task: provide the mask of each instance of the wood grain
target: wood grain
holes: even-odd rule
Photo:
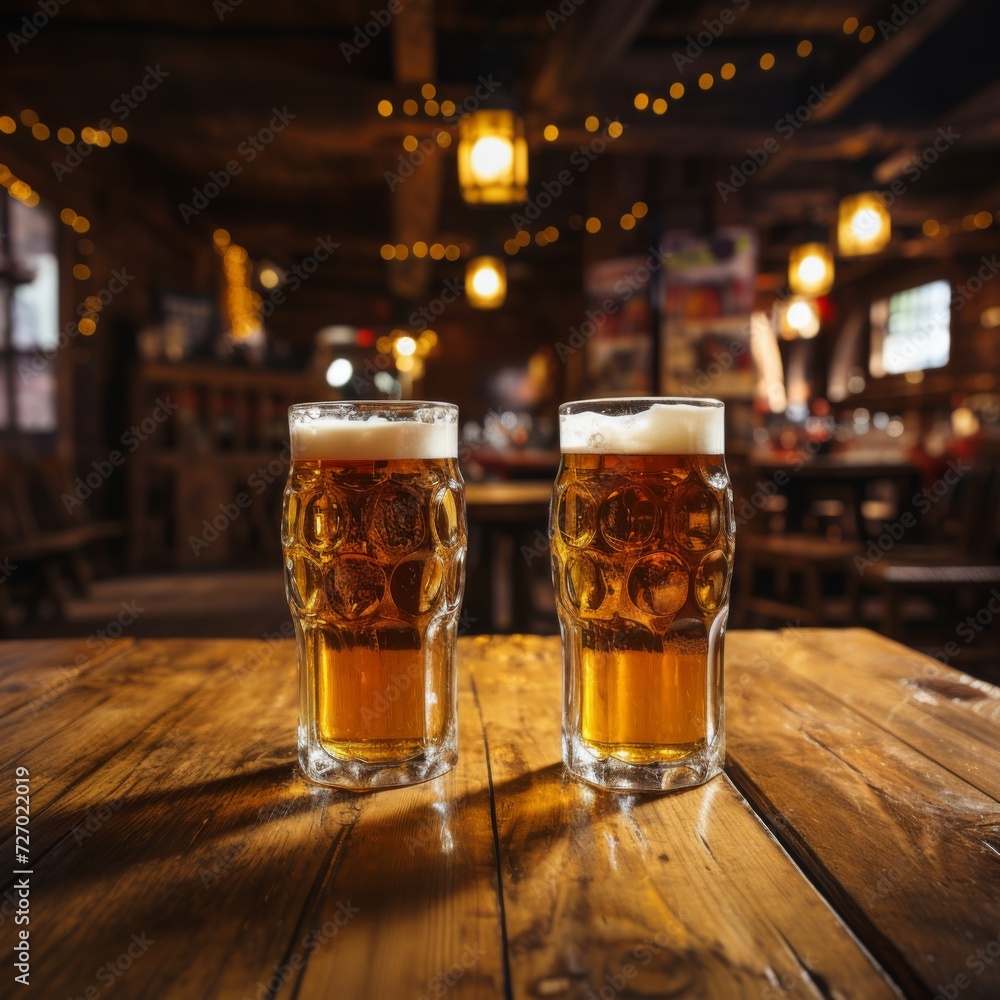
[[[588,997],[610,987],[615,996],[626,986],[634,995],[745,998],[777,997],[794,988],[799,997],[887,997],[897,995],[820,896],[809,886],[724,775],[701,788],[667,796],[613,795],[567,777],[559,762],[560,662],[558,639],[521,636],[502,641],[481,637],[465,644],[465,661],[473,673],[489,745],[502,863],[504,901],[514,997],[560,996]]]
[[[495,996],[502,962],[485,762],[473,728],[461,745],[462,768],[420,788],[363,796],[312,786],[301,777],[293,756],[296,715],[293,644],[281,641],[262,656],[259,643],[220,641],[141,641],[126,666],[113,658],[87,672],[47,711],[54,713],[33,731],[35,744],[19,761],[30,768],[33,793],[32,842],[32,983],[39,996],[75,997],[106,988],[100,967],[139,946],[131,935],[151,942],[128,975],[114,980],[116,996],[241,997],[296,989],[301,964],[335,960],[337,972],[305,984],[299,996],[338,995],[342,976],[354,965],[353,983],[378,982],[389,996],[416,995],[420,984],[468,957],[467,943],[479,958],[464,982]],[[441,837],[422,835],[427,824],[437,822]],[[451,812],[438,816],[436,804],[447,803]],[[451,837],[451,851],[441,849],[444,835]],[[410,942],[409,956],[396,942]]]
[[[417,787],[360,795],[308,785],[295,764],[296,691],[292,643],[225,640],[121,640],[98,649],[82,640],[0,644],[0,753],[6,774],[19,765],[31,769],[32,987],[42,997],[273,998],[573,998],[645,996],[779,999],[929,996],[950,985],[966,1000],[1000,993],[1000,962],[979,959],[1000,932],[1000,822],[996,794],[1000,692],[863,631],[800,630],[784,633],[732,633],[728,643],[729,773],[696,790],[658,797],[614,795],[570,779],[559,763],[560,663],[558,638],[517,637],[460,639],[460,763],[452,773]]]
[[[928,997],[963,976],[962,998],[1000,995],[1000,963],[983,963],[975,954],[999,939],[1000,923],[1000,811],[997,801],[958,773],[971,770],[973,754],[996,755],[997,741],[978,740],[966,732],[967,747],[957,747],[944,719],[934,721],[922,734],[908,696],[885,663],[886,653],[900,647],[859,630],[824,635],[820,632],[732,633],[727,642],[727,702],[730,776],[859,937],[909,994]],[[930,670],[938,675],[940,667],[928,660]],[[918,670],[910,674],[919,692]],[[819,646],[829,644],[838,651],[835,655]]]

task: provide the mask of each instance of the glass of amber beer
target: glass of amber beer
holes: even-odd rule
[[[282,534],[286,588],[296,635],[299,684],[298,756],[305,775],[315,781],[359,790],[408,784],[432,778],[450,769],[457,760],[456,637],[464,581],[467,532],[463,482],[457,460],[457,407],[445,403],[362,401],[296,404],[289,409],[292,466],[284,495]]]
[[[563,640],[563,759],[570,772],[592,783],[615,789],[654,791],[699,784],[718,774],[724,763],[723,647],[734,546],[735,522],[731,489],[724,458],[724,404],[706,399],[634,398],[579,401],[560,406],[561,463],[554,489],[549,527],[554,585]]]

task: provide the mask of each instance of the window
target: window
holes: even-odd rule
[[[951,289],[949,282],[940,280],[903,291],[873,303],[871,310],[872,335],[870,365],[871,373],[874,377],[942,367],[948,363],[950,352],[950,311]]]
[[[57,428],[57,386],[54,350],[58,342],[58,300],[59,278],[54,217],[41,206],[30,208],[5,193],[0,199],[0,434],[6,437],[27,434],[52,434]]]

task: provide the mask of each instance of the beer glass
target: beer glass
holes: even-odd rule
[[[563,759],[570,772],[592,783],[616,789],[655,791],[700,784],[721,771],[724,761],[723,648],[734,547],[735,522],[731,487],[724,459],[724,404],[704,399],[636,398],[578,401],[561,405],[559,412],[562,458],[553,493],[549,529],[554,584],[563,642]]]
[[[282,534],[286,590],[296,635],[299,685],[298,755],[303,772],[315,782],[358,789],[404,785],[432,778],[450,769],[457,760],[456,637],[464,581],[467,533],[463,482],[457,460],[457,406],[431,402],[360,401],[297,404],[289,408],[291,467],[284,495]]]

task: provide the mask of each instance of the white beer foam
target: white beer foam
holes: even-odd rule
[[[393,421],[377,415],[372,415],[363,420],[346,420],[322,417],[300,421],[293,420],[290,429],[292,458],[361,461],[371,460],[456,458],[458,453],[457,423],[428,423],[413,421]]]
[[[721,455],[724,450],[724,409],[720,406],[701,406],[682,404],[654,404],[639,413],[611,415],[594,412],[560,414],[560,442],[562,453],[678,455]]]

